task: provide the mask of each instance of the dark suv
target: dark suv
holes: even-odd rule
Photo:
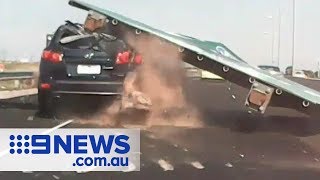
[[[126,74],[142,62],[141,56],[134,53],[124,41],[115,37],[102,32],[98,33],[84,33],[83,25],[74,23],[67,21],[65,25],[60,26],[51,38],[42,54],[40,65],[40,70],[38,90],[39,113],[48,115],[52,113],[55,108],[54,98],[66,94],[103,95],[117,95],[121,94],[122,86]]]

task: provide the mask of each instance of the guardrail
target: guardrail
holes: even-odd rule
[[[0,81],[4,81],[15,80],[22,80],[29,79],[33,79],[33,76],[19,76],[17,77],[0,77]]]
[[[0,75],[0,81],[4,80],[8,80],[23,79],[30,79],[34,78],[34,72],[1,72]]]
[[[4,100],[16,98],[27,96],[37,95],[36,94],[38,93],[38,89],[34,88],[30,89],[19,90],[7,91],[0,91],[0,100]]]
[[[37,94],[37,91],[35,87],[35,81],[36,81],[34,72],[1,72],[0,75],[0,83],[6,81],[13,81],[14,86],[14,90],[9,90],[5,89],[4,91],[0,91],[0,100],[15,98],[19,97],[32,95]]]

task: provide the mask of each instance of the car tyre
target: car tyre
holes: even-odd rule
[[[38,111],[37,115],[42,118],[50,118],[54,116],[55,108],[55,104],[54,102],[51,94],[50,91],[40,90],[38,92]]]

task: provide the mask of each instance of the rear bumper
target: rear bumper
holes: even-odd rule
[[[86,95],[84,94],[91,95],[121,95],[123,86],[123,82],[119,81],[79,81],[61,80],[57,80],[50,83],[51,85],[51,91],[54,95],[65,94],[81,94]]]

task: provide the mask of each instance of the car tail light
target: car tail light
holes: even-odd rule
[[[129,64],[130,62],[131,56],[130,52],[126,51],[125,52],[119,53],[118,53],[116,61],[116,64]],[[141,63],[142,65],[142,56],[138,54],[133,58],[133,63],[136,64],[140,65]]]
[[[60,53],[54,52],[53,51],[49,51],[45,50],[44,52],[43,50],[42,58],[47,61],[54,63],[58,63],[62,61],[62,56],[64,56]]]
[[[47,83],[41,83],[41,87],[40,85],[41,89],[51,89],[51,85]]]
[[[136,55],[134,59],[134,63],[138,65],[142,64],[142,56],[138,54],[139,55]]]
[[[128,51],[124,51],[126,52],[118,53],[116,61],[116,64],[128,64],[130,59],[130,53]]]

